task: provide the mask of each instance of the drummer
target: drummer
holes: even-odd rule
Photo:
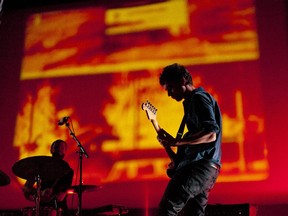
[[[62,211],[62,215],[68,215],[68,209],[66,197],[67,193],[66,194],[67,189],[71,187],[74,172],[69,166],[69,169],[62,174],[64,175],[59,176],[53,181],[45,181],[45,179],[41,179],[40,207],[47,207]],[[63,160],[67,149],[67,143],[62,140],[57,140],[52,143],[50,150],[53,158],[59,159]],[[27,200],[34,201],[37,193],[35,186],[35,179],[28,179],[25,183],[23,189],[24,195]]]

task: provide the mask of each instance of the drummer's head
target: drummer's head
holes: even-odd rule
[[[51,146],[50,151],[53,157],[58,157],[62,159],[64,158],[66,151],[67,147],[67,143],[65,141],[61,140],[57,140],[53,142]]]

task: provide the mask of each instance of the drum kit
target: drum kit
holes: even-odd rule
[[[22,159],[18,161],[13,165],[12,170],[15,175],[20,178],[27,180],[34,180],[36,183],[36,193],[34,201],[35,201],[35,207],[30,207],[22,209],[23,216],[62,216],[62,210],[60,209],[56,210],[52,208],[48,207],[44,207],[40,206],[41,198],[40,194],[41,190],[41,184],[42,180],[53,182],[58,180],[61,176],[71,168],[66,161],[59,159],[54,158],[50,156],[35,156]],[[81,193],[85,192],[98,190],[102,187],[94,185],[81,185]],[[4,173],[0,171],[0,186],[9,185],[10,181],[9,177]],[[67,194],[78,194],[79,190],[79,185],[75,185],[77,186],[73,186],[67,190]]]

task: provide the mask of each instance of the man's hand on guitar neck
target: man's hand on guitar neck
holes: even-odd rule
[[[157,138],[160,143],[165,147],[177,146],[177,140],[173,137],[167,132],[163,129],[162,128],[158,131],[158,135]]]

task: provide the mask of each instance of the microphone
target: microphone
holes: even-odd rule
[[[67,123],[70,117],[68,116],[62,118],[58,121],[58,125],[61,126]]]

